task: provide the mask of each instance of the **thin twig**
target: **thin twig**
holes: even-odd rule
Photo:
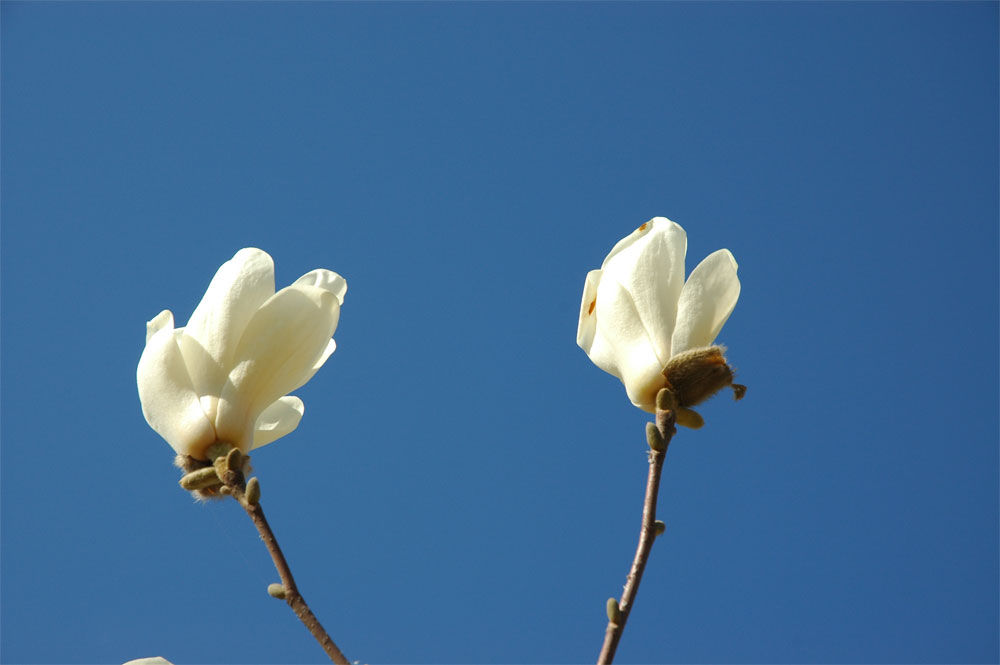
[[[656,427],[663,444],[661,448],[652,448],[649,452],[649,468],[638,547],[621,598],[618,602],[617,616],[609,619],[604,640],[597,665],[607,665],[613,662],[615,653],[637,593],[642,576],[656,536],[656,505],[663,464],[667,448],[675,431],[675,411],[658,408],[656,414]]]
[[[232,495],[240,504],[251,518],[267,548],[279,575],[284,589],[284,599],[324,650],[333,663],[340,665],[350,665],[350,663],[319,622],[298,590],[288,564],[258,502],[252,504],[246,500],[245,487],[241,473],[238,481],[232,484],[227,483]]]

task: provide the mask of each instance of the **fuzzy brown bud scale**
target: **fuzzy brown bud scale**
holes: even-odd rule
[[[742,399],[748,389],[744,385],[733,383],[734,373],[724,355],[725,347],[718,345],[706,347],[697,348],[678,354],[670,359],[662,373],[666,380],[666,387],[672,391],[678,408],[678,423],[689,427],[698,428],[704,423],[701,416],[689,408],[705,401],[727,386],[732,388],[736,400]]]

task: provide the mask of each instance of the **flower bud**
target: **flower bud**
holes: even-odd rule
[[[206,488],[221,484],[221,482],[214,467],[206,467],[187,474],[182,477],[179,482],[182,488],[189,491],[197,490]]]
[[[711,397],[724,387],[733,385],[733,373],[724,356],[725,346],[711,346],[690,350],[672,357],[668,362],[662,373],[673,392],[680,407],[687,407],[699,404]],[[733,387],[738,400],[745,392],[745,386]]]
[[[655,423],[650,422],[646,424],[646,430],[647,442],[650,448],[653,450],[662,452],[666,450],[666,445]]]
[[[606,611],[609,622],[616,624],[621,620],[621,613],[618,601],[614,598],[608,598],[606,605]]]
[[[259,502],[261,492],[260,491],[260,485],[258,479],[254,476],[247,484],[245,494],[247,504],[252,505],[257,505]]]

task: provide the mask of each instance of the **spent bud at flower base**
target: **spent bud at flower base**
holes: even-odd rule
[[[614,245],[600,268],[587,274],[581,306],[577,342],[597,366],[622,380],[631,403],[648,412],[656,412],[658,392],[667,387],[675,396],[677,424],[700,428],[704,419],[690,408],[724,388],[731,385],[738,400],[746,391],[745,386],[733,383],[733,372],[723,354],[723,347],[712,345],[736,305],[740,292],[737,263],[728,249],[720,249],[703,259],[685,280],[686,233],[682,227],[666,218],[657,216]]]

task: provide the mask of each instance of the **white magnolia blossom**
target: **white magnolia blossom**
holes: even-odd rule
[[[153,657],[149,658],[144,658],[133,660],[123,664],[124,665],[171,665],[173,664],[161,657]]]
[[[339,274],[321,269],[308,272],[291,285],[275,293],[273,260],[261,249],[245,248],[221,266],[185,328],[174,328],[173,314],[167,309],[147,323],[146,345],[137,368],[138,389],[145,419],[178,453],[204,460],[206,448],[217,441],[229,442],[245,452],[273,441],[295,430],[305,410],[301,399],[286,394],[304,385],[335,351],[333,337],[348,284]]]
[[[740,294],[737,264],[729,250],[721,249],[709,255],[695,268],[685,282],[686,233],[680,225],[657,216],[617,243],[605,259],[600,270],[591,271],[587,276],[581,306],[577,342],[597,366],[622,380],[632,404],[646,411],[654,412],[657,392],[668,384],[663,372],[670,358],[691,350],[710,346],[731,314]]]

